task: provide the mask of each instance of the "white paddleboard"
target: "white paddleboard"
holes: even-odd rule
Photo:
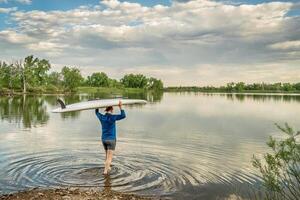
[[[134,99],[103,99],[99,100],[94,100],[66,105],[60,100],[58,100],[61,105],[62,106],[51,111],[54,113],[61,113],[77,111],[93,109],[100,108],[104,108],[110,106],[115,106],[119,105],[119,101],[121,101],[123,106],[124,105],[141,104],[145,104],[148,102],[144,100]]]

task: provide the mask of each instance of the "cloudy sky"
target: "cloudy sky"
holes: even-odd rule
[[[233,81],[256,82],[300,82],[300,1],[292,1],[232,0],[217,1],[207,0],[129,0],[125,1],[111,0],[0,0],[0,59],[10,62],[32,54],[38,57],[49,59],[54,70],[60,70],[63,65],[79,67],[84,75],[99,71],[105,71],[110,77],[119,78],[128,73],[141,73],[162,79],[167,86],[176,85],[219,85]]]

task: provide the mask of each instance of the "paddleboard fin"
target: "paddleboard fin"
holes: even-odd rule
[[[63,103],[63,99],[62,101],[59,97],[57,100],[57,101],[60,105],[62,109],[65,109],[66,107],[64,101]]]

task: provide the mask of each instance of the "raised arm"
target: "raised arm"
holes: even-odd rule
[[[99,111],[98,107],[96,110],[95,108],[95,113],[99,120],[101,119],[102,115]]]
[[[126,116],[125,112],[122,108],[122,103],[123,102],[119,101],[119,105],[118,105],[120,109],[121,113],[119,115],[115,115],[116,118],[114,119],[119,120],[124,119]]]
[[[126,118],[126,115],[124,110],[122,109],[120,114],[119,115],[115,115],[116,117],[116,119],[117,121],[122,119]]]

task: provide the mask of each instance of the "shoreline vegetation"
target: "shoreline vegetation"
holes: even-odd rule
[[[247,84],[243,82],[237,82],[239,83],[230,82],[232,83],[228,83],[224,86],[217,87],[213,86],[202,86],[204,87],[191,86],[168,87],[164,88],[165,93],[166,92],[197,92],[218,93],[288,93],[293,94],[291,93],[299,94],[300,92],[300,82],[298,83],[257,83]]]
[[[20,95],[25,94],[32,95],[36,94],[39,95],[47,95],[74,94],[94,93],[103,93],[112,94],[131,93],[140,93],[149,91],[153,91],[154,90],[149,90],[138,88],[121,88],[101,87],[90,87],[84,86],[82,87],[77,87],[76,90],[72,91],[68,91],[60,89],[56,90],[47,90],[47,88],[43,87],[39,87],[25,93],[22,90],[18,89],[14,90],[10,90],[6,88],[0,88],[0,95]]]
[[[48,60],[36,58],[31,55],[22,60],[9,63],[0,60],[0,95],[36,94],[61,94],[84,93],[97,93],[101,92],[106,93],[139,93],[152,91],[167,92],[194,92],[217,93],[275,93],[300,94],[300,82],[296,83],[257,83],[247,84],[243,82],[233,83],[235,82],[228,83],[224,86],[217,87],[213,86],[177,86],[164,87],[162,80],[152,77],[147,77],[142,74],[126,74],[119,80],[108,77],[106,73],[102,72],[95,72],[90,75],[83,77],[80,70],[75,67],[64,66],[60,72],[51,71],[51,65]]]
[[[275,123],[276,127],[285,135],[282,137],[278,137],[270,136],[268,142],[266,143],[270,150],[262,155],[253,155],[252,164],[256,169],[258,169],[262,178],[263,196],[265,200],[298,200],[300,195],[300,146],[299,139],[300,131],[296,131],[286,123],[282,126]],[[253,199],[262,199],[262,198],[258,196],[258,193],[254,193]]]

